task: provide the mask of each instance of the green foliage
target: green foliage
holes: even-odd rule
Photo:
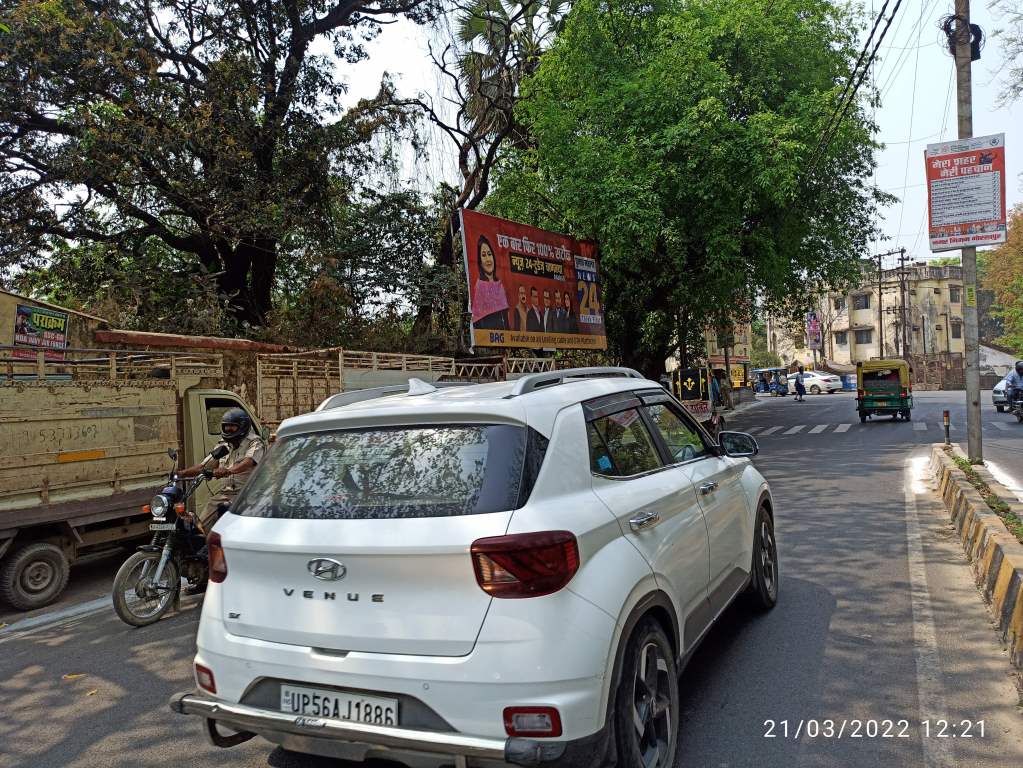
[[[219,292],[230,299],[235,316],[253,326],[263,323],[270,309],[279,261],[292,255],[282,248],[293,232],[314,223],[325,229],[332,215],[334,181],[342,176],[345,190],[378,165],[372,139],[383,132],[405,132],[411,121],[405,110],[395,107],[390,85],[384,81],[379,96],[343,113],[336,107],[346,90],[334,68],[364,58],[363,42],[379,32],[378,14],[390,12],[422,21],[436,8],[439,0],[360,0],[268,3],[242,0],[220,5],[179,0],[113,0],[98,7],[87,0],[0,0],[0,13],[13,31],[0,39],[0,229],[11,235],[0,248],[0,270],[18,266],[25,253],[44,248],[52,237],[122,246],[154,236],[215,278]]]
[[[595,239],[601,248],[609,335],[617,353],[629,364],[655,373],[681,338],[685,347],[707,326],[750,315],[756,294],[770,307],[799,302],[809,286],[852,280],[874,226],[874,210],[883,196],[867,186],[874,159],[873,130],[862,104],[855,105],[825,152],[815,160],[818,140],[856,55],[855,24],[846,7],[824,1],[768,0],[628,0],[609,6],[599,0],[577,0],[561,35],[526,85],[518,114],[536,141],[536,147],[502,159],[490,210]]]
[[[995,301],[989,312],[1002,321],[1003,334],[995,341],[1012,349],[1018,354],[1023,355],[1023,205],[1015,207],[1009,216],[1007,242],[985,253],[979,265],[981,286],[993,292]]]
[[[750,361],[752,369],[761,368],[778,367],[783,364],[780,357],[776,353],[769,350],[766,326],[762,319],[757,318],[752,321],[752,331]]]

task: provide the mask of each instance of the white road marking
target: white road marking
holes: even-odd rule
[[[106,596],[100,598],[48,612],[26,619],[17,620],[0,630],[0,642],[9,637],[25,631],[42,629],[109,608],[113,609],[111,596]]]
[[[743,430],[748,434],[752,434],[759,430],[763,428],[762,426],[750,426],[752,427],[747,427]]]
[[[795,425],[784,432],[783,434],[786,435],[796,434],[804,429],[806,425]]]
[[[927,425],[925,422],[921,422],[917,421],[918,422],[913,422],[913,427],[914,431],[927,431]]]
[[[838,425],[834,431],[836,433],[843,433],[849,430],[852,424],[844,423]]]
[[[915,656],[920,719],[933,721],[947,716],[941,677],[941,668],[921,538],[916,496],[929,492],[925,480],[929,459],[926,455],[905,459],[904,486],[906,509],[906,529],[913,623],[913,640]],[[922,738],[924,768],[952,768],[955,764],[951,740],[939,738]]]
[[[761,434],[761,436],[765,436],[773,434],[779,430],[783,429],[783,426],[774,426],[764,430]]]
[[[1007,424],[1000,422],[992,422],[991,425],[992,426],[999,430],[1005,431],[1009,428]]]
[[[830,425],[826,424],[819,424],[810,429],[808,434],[818,434],[824,431]]]
[[[984,466],[989,470],[994,478],[1011,492],[1023,503],[1023,483],[1015,479],[996,464],[985,458]]]

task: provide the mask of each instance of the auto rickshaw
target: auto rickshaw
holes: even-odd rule
[[[756,369],[750,372],[755,378],[757,386],[757,391],[764,393],[769,393],[776,396],[785,396],[788,394],[787,369],[783,367],[766,368]]]
[[[911,369],[905,361],[900,359],[870,360],[857,363],[857,409],[861,423],[873,415],[891,415],[893,419],[910,420],[913,403],[910,375]]]

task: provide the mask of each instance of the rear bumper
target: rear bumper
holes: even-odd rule
[[[190,692],[174,694],[169,703],[171,710],[180,714],[195,715],[205,719],[207,736],[214,745],[224,747],[236,746],[258,734],[283,734],[310,739],[312,743],[326,741],[348,742],[400,753],[435,755],[447,764],[453,756],[463,758],[455,765],[502,765],[539,766],[553,764],[581,768],[599,765],[606,746],[606,733],[602,731],[589,737],[568,742],[542,741],[519,738],[490,738],[470,736],[452,732],[437,732],[382,726],[323,718],[306,717],[245,705],[218,701]],[[216,726],[223,726],[238,732],[230,735],[221,735]]]

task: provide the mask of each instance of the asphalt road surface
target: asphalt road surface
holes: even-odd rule
[[[761,443],[756,463],[771,482],[775,495],[781,577],[780,603],[770,614],[752,617],[736,606],[728,610],[682,675],[681,766],[708,768],[756,767],[981,768],[1023,765],[1023,715],[1015,676],[995,635],[965,559],[929,487],[925,467],[930,443],[941,440],[941,410],[952,410],[953,439],[966,439],[961,393],[919,393],[911,422],[857,422],[852,397],[844,394],[766,400],[729,420],[729,428],[750,429]],[[106,608],[68,619],[66,611],[94,602],[118,563],[93,565],[70,600],[32,617],[3,614],[0,631],[0,766],[6,768],[141,766],[212,766],[322,768],[343,763],[288,754],[258,739],[226,752],[204,742],[198,721],[171,714],[165,705],[171,693],[192,687],[190,668],[199,603],[192,598],[179,613],[143,630],[126,627]],[[1012,478],[1023,478],[1023,425],[995,412],[985,394],[984,423],[987,454]]]

